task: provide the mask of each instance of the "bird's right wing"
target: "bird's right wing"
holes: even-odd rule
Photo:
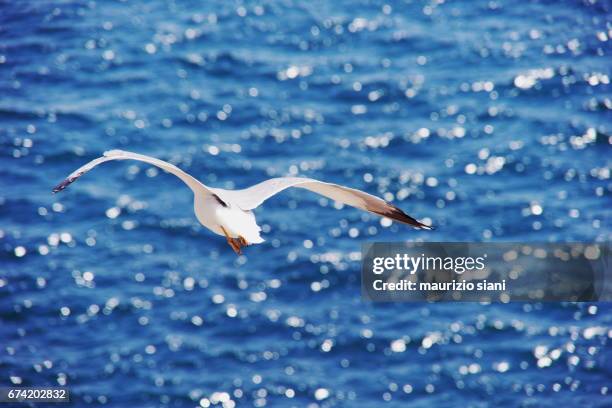
[[[251,210],[257,207],[270,197],[290,187],[296,187],[306,189],[347,205],[377,214],[422,229],[433,229],[406,214],[402,210],[380,198],[359,190],[339,185],[308,178],[288,177],[279,177],[270,179],[242,190],[228,190],[210,189],[216,193],[218,190],[220,197],[244,210]]]
[[[55,187],[52,191],[56,193],[63,190],[69,185],[75,181],[84,174],[100,164],[108,161],[117,160],[135,160],[144,162],[160,168],[178,177],[194,191],[205,191],[212,194],[209,188],[187,173],[170,163],[148,156],[126,151],[118,150],[105,151],[103,156],[89,162],[73,172],[64,180]]]

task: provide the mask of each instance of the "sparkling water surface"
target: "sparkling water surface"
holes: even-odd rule
[[[0,3],[0,386],[69,386],[75,406],[141,407],[330,406],[458,406],[610,406],[612,381],[610,304],[371,304],[360,300],[360,244],[369,241],[609,241],[611,236],[611,5],[604,1],[158,1],[63,1],[8,1]],[[420,220],[437,226],[436,231],[416,231],[299,190],[283,192],[255,212],[267,240],[237,257],[223,239],[200,226],[193,214],[192,193],[176,178],[140,162],[111,162],[93,170],[61,194],[51,195],[51,188],[77,167],[115,147],[166,159],[213,186],[239,189],[273,176],[300,175],[353,186],[384,197]]]

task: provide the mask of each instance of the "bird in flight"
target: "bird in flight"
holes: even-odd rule
[[[122,150],[112,150],[106,152],[100,157],[89,162],[72,173],[53,189],[53,193],[60,192],[84,174],[100,164],[111,160],[137,160],[156,166],[180,178],[194,192],[194,209],[196,217],[201,224],[215,233],[224,236],[235,253],[241,255],[241,247],[264,242],[260,234],[261,228],[258,226],[252,211],[272,196],[290,187],[296,187],[306,189],[341,203],[380,215],[420,229],[432,229],[432,227],[424,224],[406,214],[400,209],[382,199],[359,190],[308,178],[292,177],[284,177],[272,178],[242,190],[228,190],[206,186],[195,178],[172,164],[152,157]]]

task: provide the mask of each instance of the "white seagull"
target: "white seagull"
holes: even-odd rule
[[[412,226],[419,229],[432,229],[432,227],[424,224],[409,216],[395,206],[377,197],[359,190],[308,178],[290,177],[280,177],[267,180],[242,190],[228,190],[206,186],[195,178],[172,164],[152,157],[122,150],[112,150],[106,152],[100,157],[89,162],[75,171],[53,189],[53,194],[61,191],[91,169],[104,162],[115,160],[137,160],[156,166],[180,178],[194,192],[194,210],[197,218],[201,224],[215,233],[226,237],[228,243],[237,254],[241,254],[241,247],[264,242],[252,211],[272,196],[290,187],[297,187],[309,190],[341,203],[374,213]]]

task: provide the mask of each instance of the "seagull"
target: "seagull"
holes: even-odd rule
[[[434,229],[411,217],[395,206],[377,197],[356,189],[308,178],[294,177],[282,177],[272,178],[242,190],[228,190],[206,186],[195,178],[172,164],[146,155],[120,150],[105,151],[102,157],[94,159],[73,172],[53,189],[53,193],[60,192],[83,175],[104,162],[116,160],[137,160],[157,167],[178,177],[191,189],[194,195],[194,211],[197,219],[202,225],[218,235],[224,236],[236,254],[242,255],[242,247],[265,242],[260,235],[261,229],[258,225],[252,210],[261,205],[265,200],[290,187],[296,187],[306,189],[341,203],[407,224],[419,229]]]

